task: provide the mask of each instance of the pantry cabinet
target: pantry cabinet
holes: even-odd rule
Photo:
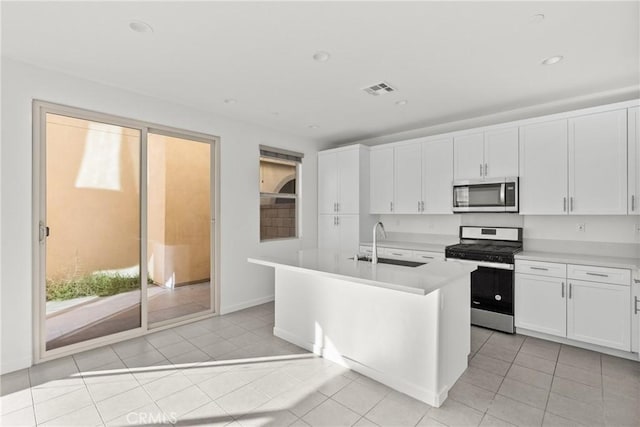
[[[518,127],[495,129],[484,132],[454,137],[454,175],[456,180],[498,178],[518,176]]]
[[[633,215],[640,215],[640,107],[633,107],[628,110],[628,201],[627,199],[628,214]]]

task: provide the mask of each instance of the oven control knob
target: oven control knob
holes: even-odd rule
[[[501,301],[502,298],[501,295],[497,294],[499,295],[495,295],[495,300],[500,301]]]

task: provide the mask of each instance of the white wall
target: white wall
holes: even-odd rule
[[[0,372],[6,372],[30,366],[32,358],[32,232],[31,226],[32,208],[32,99],[38,99],[218,136],[221,140],[221,259],[221,312],[228,312],[268,300],[274,295],[273,271],[246,262],[248,255],[270,254],[315,246],[317,241],[316,148],[312,141],[284,134],[195,110],[190,108],[2,58],[2,134],[1,181],[2,230],[0,292]],[[301,239],[259,244],[259,174],[258,147],[259,143],[305,153],[302,169]]]

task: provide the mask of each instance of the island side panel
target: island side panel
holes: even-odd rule
[[[442,390],[438,383],[438,349],[440,332],[440,290],[424,296],[332,278],[310,272],[300,272],[276,267],[275,312],[275,335],[371,377],[395,389],[438,407],[446,396],[447,389],[441,397]]]
[[[440,404],[446,399],[449,390],[460,377],[468,367],[468,356],[470,352],[470,274],[441,288],[441,310],[439,330],[438,379],[438,395],[441,399]]]

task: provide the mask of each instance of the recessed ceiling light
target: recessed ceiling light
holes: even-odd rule
[[[543,14],[535,14],[530,17],[529,22],[534,24],[538,24],[544,21],[545,17],[545,15]]]
[[[406,100],[400,100],[395,102],[395,105],[402,106],[406,105],[409,102]]]
[[[151,33],[153,32],[153,28],[148,24],[144,22],[140,21],[130,21],[129,24],[129,28],[133,31],[139,33]]]
[[[227,104],[233,104],[237,102],[237,100],[233,98],[226,98],[228,99],[224,99],[224,103]]]
[[[308,128],[311,129],[317,129],[320,127],[317,125],[309,125]]]
[[[318,62],[325,62],[329,60],[331,55],[328,52],[324,51],[318,51],[313,55],[313,59]]]
[[[552,65],[557,63],[563,60],[563,56],[557,55],[559,56],[555,56],[549,57],[547,58],[542,61],[542,65]]]

